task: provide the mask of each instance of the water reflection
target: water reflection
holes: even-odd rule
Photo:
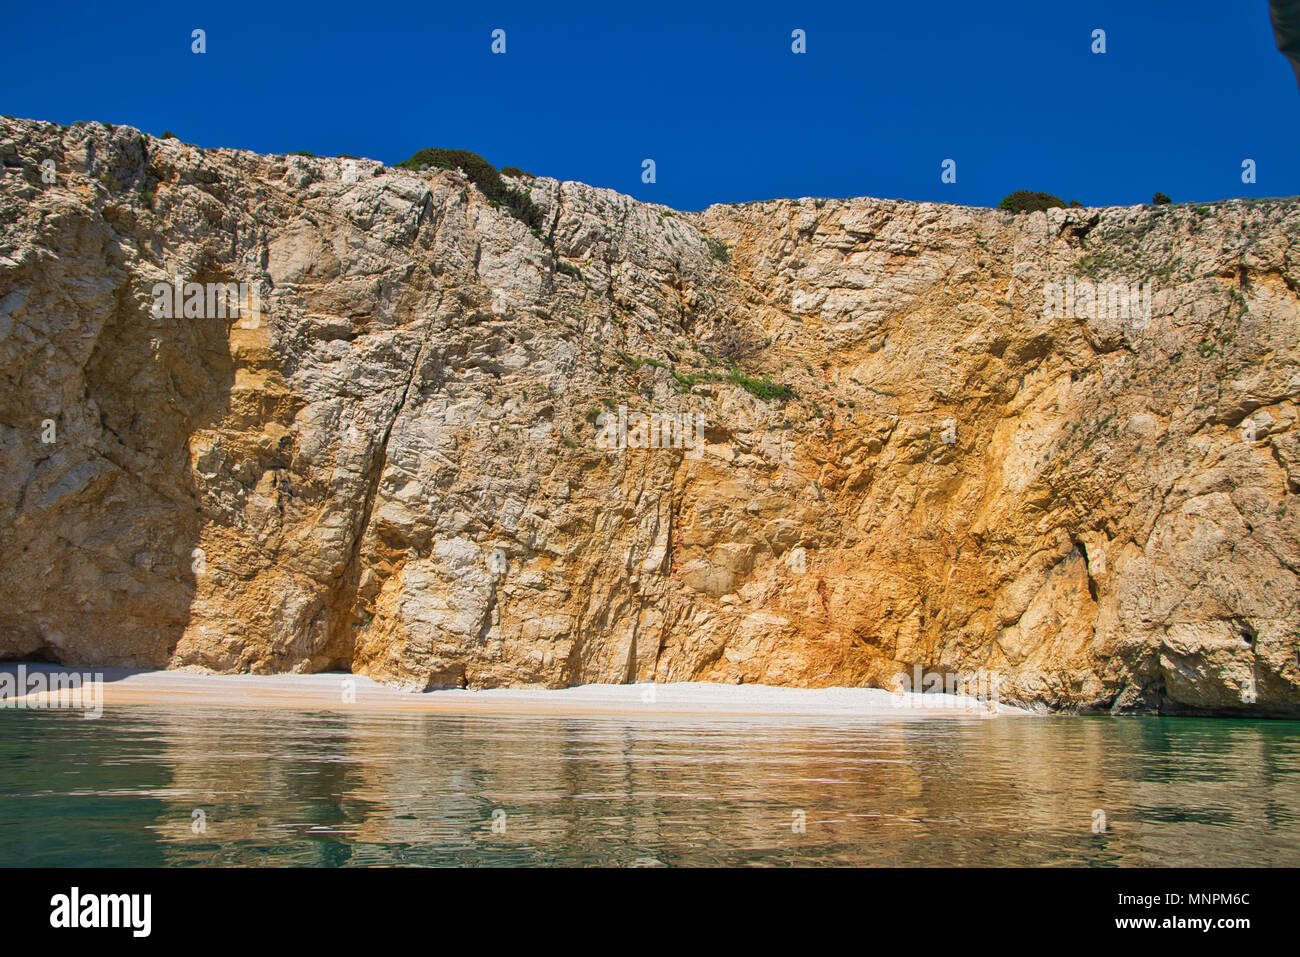
[[[1300,748],[1297,723],[1138,718],[951,719],[693,719],[267,712],[194,708],[120,710],[94,722],[61,712],[0,712],[0,865],[344,864],[855,865],[1295,865],[1300,862]],[[1097,811],[1105,815],[1105,832],[1094,833]],[[206,829],[196,834],[195,811],[203,812]]]

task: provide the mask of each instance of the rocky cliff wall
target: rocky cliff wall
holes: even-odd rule
[[[1003,699],[1059,707],[1300,714],[1300,315],[1300,201],[1009,212],[890,200],[778,200],[683,213],[577,183],[519,177],[545,222],[533,231],[454,171],[409,172],[366,161],[204,150],[121,127],[0,119],[0,205],[0,658],[253,672],[349,670],[414,688],[682,680],[896,687],[899,673],[999,674]],[[185,294],[242,281],[261,292],[235,316]]]

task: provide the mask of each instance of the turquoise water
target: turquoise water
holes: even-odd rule
[[[1300,865],[1300,723],[1147,718],[899,719],[568,717],[316,713],[212,708],[161,709],[115,708],[94,722],[68,711],[0,711],[0,865],[781,865]]]

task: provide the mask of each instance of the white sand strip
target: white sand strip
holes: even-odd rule
[[[185,671],[142,671],[102,668],[73,668],[53,665],[0,663],[0,698],[8,687],[17,687],[18,668],[23,668],[27,687],[32,689],[37,673],[48,679],[73,672],[100,677],[103,707],[151,705],[164,707],[194,705],[342,711],[346,710],[534,714],[795,715],[854,717],[985,717],[1032,714],[1021,708],[950,694],[896,694],[880,689],[843,688],[805,689],[768,686],[685,683],[619,685],[590,685],[552,690],[534,688],[408,692],[390,688],[365,677],[343,674],[228,675]],[[41,707],[54,693],[43,689],[0,701],[0,707]]]

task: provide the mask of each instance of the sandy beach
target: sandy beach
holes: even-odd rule
[[[840,688],[804,689],[754,685],[741,686],[698,683],[587,685],[563,689],[521,689],[401,691],[360,676],[338,673],[267,675],[229,675],[180,671],[145,671],[122,669],[80,669],[44,664],[0,664],[0,708],[40,708],[53,706],[55,680],[74,672],[94,681],[83,694],[89,700],[93,694],[104,709],[133,706],[218,706],[302,710],[544,714],[787,715],[858,717],[989,717],[1032,713],[1015,707],[949,694],[896,694],[880,689]]]

